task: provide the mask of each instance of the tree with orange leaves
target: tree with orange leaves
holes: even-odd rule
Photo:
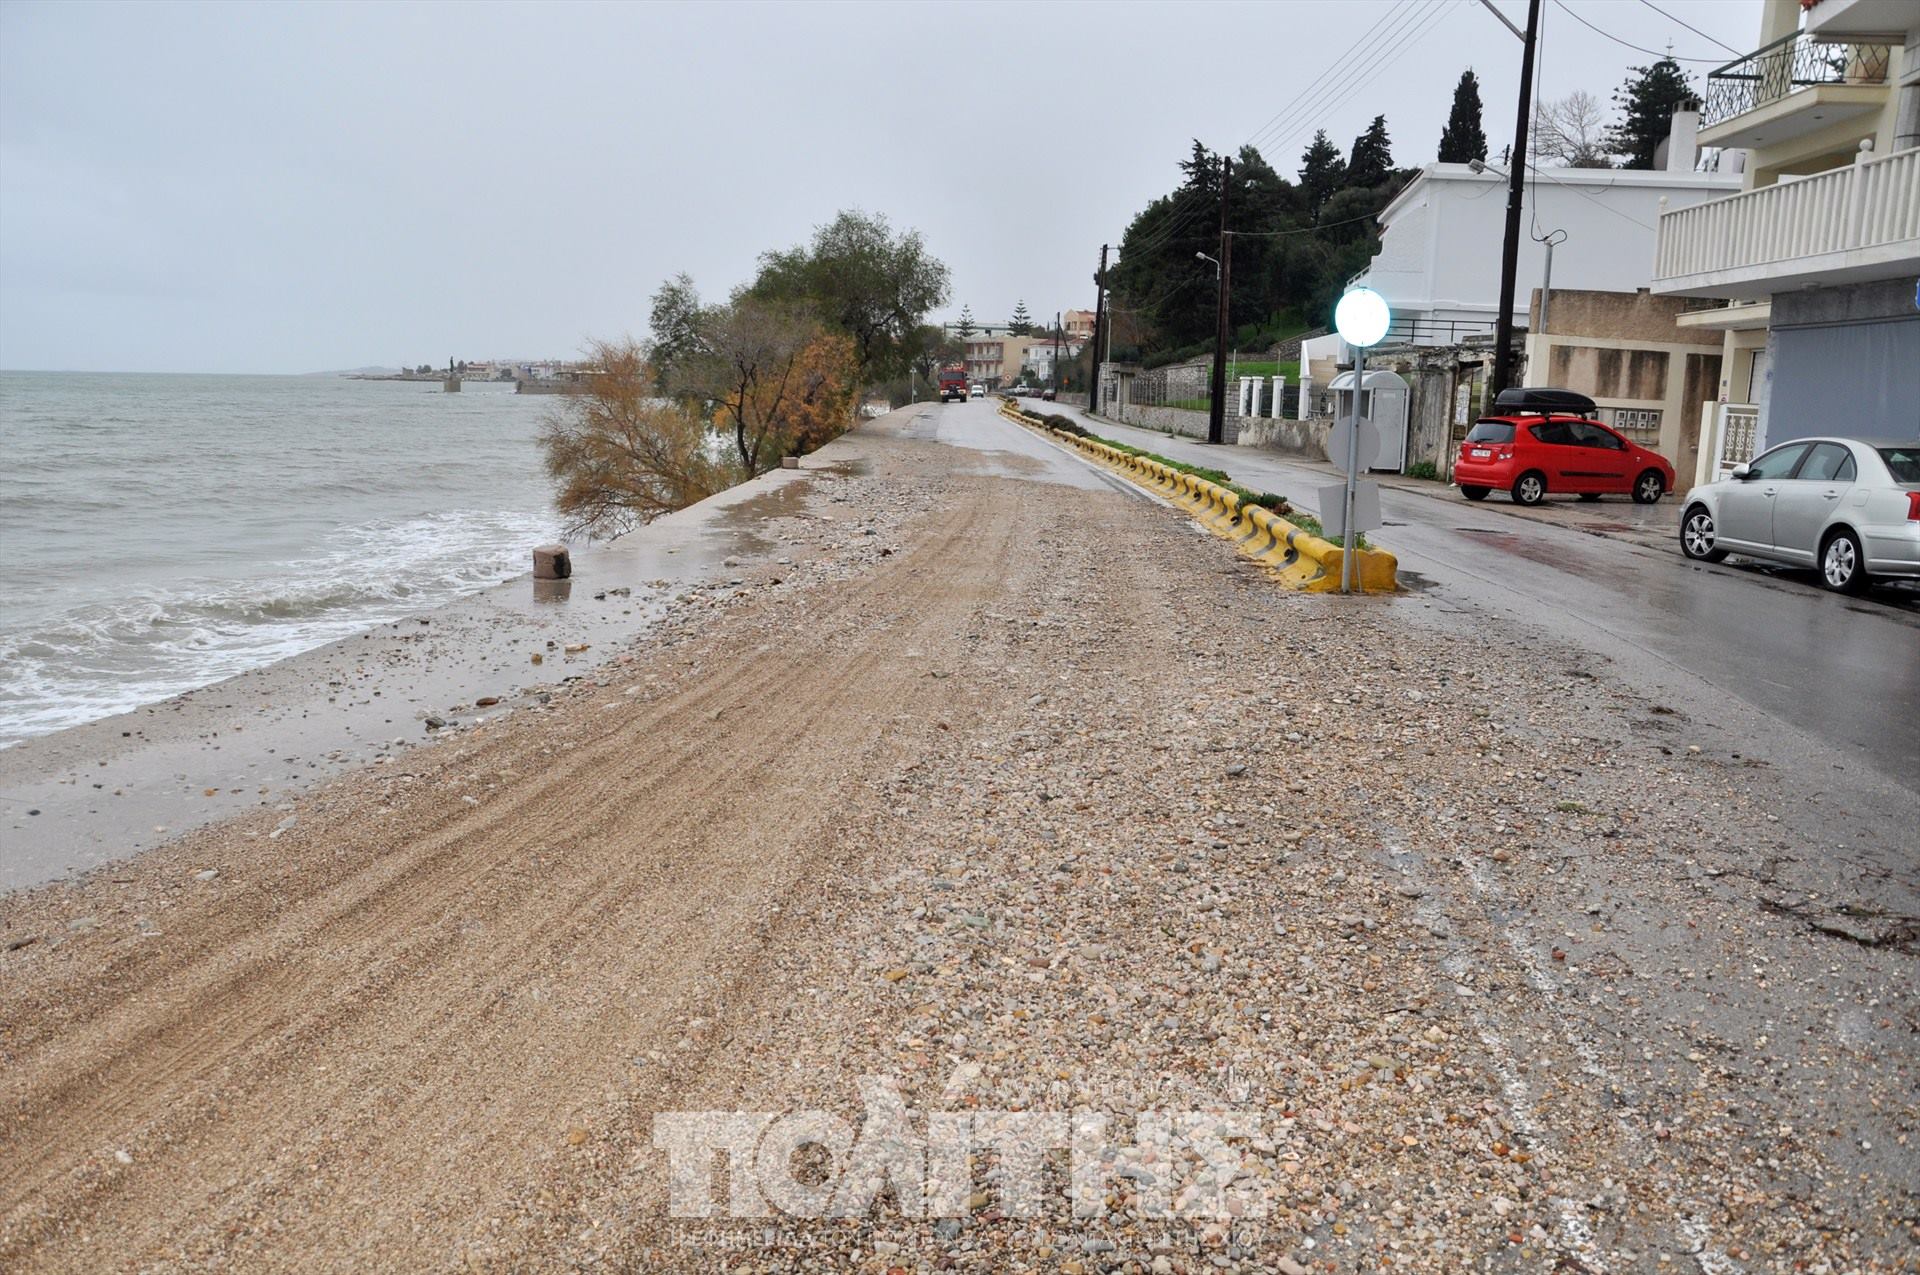
[[[643,348],[629,340],[592,343],[588,352],[594,367],[543,423],[540,440],[548,473],[556,482],[555,508],[567,519],[570,532],[612,537],[718,492],[739,480],[715,442],[710,421],[685,404],[659,397]]]

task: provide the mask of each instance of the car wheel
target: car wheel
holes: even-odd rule
[[[1490,492],[1490,487],[1475,485],[1463,485],[1459,488],[1463,496],[1470,501],[1483,501]]]
[[[1648,504],[1656,503],[1665,492],[1665,484],[1660,472],[1653,470],[1644,471],[1636,480],[1632,495],[1635,503]]]
[[[1543,500],[1547,490],[1546,479],[1537,471],[1528,471],[1515,482],[1511,490],[1512,499],[1518,504],[1528,506],[1537,505]]]
[[[1584,502],[1597,502],[1600,498],[1601,493],[1579,493],[1579,499]]]
[[[1850,530],[1840,529],[1831,534],[1822,549],[1820,557],[1822,581],[1828,589],[1845,594],[1857,594],[1865,589],[1867,582],[1863,553],[1857,537]]]
[[[1717,548],[1717,529],[1712,515],[1704,506],[1696,505],[1689,508],[1682,521],[1681,540],[1683,552],[1688,558],[1708,562],[1719,562],[1727,558],[1727,550]]]

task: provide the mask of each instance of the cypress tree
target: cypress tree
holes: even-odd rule
[[[1300,190],[1304,194],[1309,212],[1317,218],[1320,209],[1327,199],[1346,183],[1346,165],[1338,150],[1327,137],[1325,129],[1317,130],[1310,145],[1302,157],[1302,165],[1298,173]]]
[[[1450,114],[1439,143],[1437,159],[1441,162],[1466,163],[1475,160],[1485,161],[1487,154],[1487,142],[1482,123],[1482,108],[1477,78],[1472,70],[1463,71],[1455,90]]]
[[[1384,115],[1377,115],[1363,134],[1354,141],[1347,168],[1346,183],[1349,187],[1371,188],[1386,180],[1394,169]]]

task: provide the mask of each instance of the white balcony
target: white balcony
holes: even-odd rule
[[[1792,288],[1896,278],[1920,273],[1920,148],[1910,150],[1661,214],[1652,291],[1659,294],[1757,300]]]
[[[1900,44],[1907,30],[1920,23],[1920,16],[1911,0],[1814,0],[1810,6],[1806,5],[1805,31],[1816,40],[1829,41],[1875,40]]]

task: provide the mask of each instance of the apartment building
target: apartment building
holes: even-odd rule
[[[1705,481],[1779,442],[1827,431],[1920,440],[1920,0],[1761,0],[1756,50],[1708,74],[1702,111],[1701,144],[1745,151],[1742,192],[1660,214],[1652,291],[1659,295],[1720,299],[1725,306],[1683,316],[1680,324],[1722,335],[1721,381],[1716,401],[1703,412],[1698,481]]]

